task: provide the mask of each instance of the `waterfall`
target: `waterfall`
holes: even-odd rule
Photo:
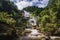
[[[30,15],[30,13],[24,10],[24,18],[26,19],[30,19],[28,21],[28,25],[29,27],[36,26],[36,19]]]
[[[27,27],[31,27],[32,28],[34,26],[36,26],[36,21],[34,17],[31,17],[30,13],[24,10],[24,17],[26,20],[29,16],[28,25]],[[26,35],[29,37],[35,36],[34,37],[36,36],[34,35],[39,35],[40,34],[37,29],[33,29],[28,28],[24,29],[32,32],[31,33]]]
[[[24,18],[26,19],[30,17],[30,13],[24,10]]]

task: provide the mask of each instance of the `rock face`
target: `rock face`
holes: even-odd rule
[[[60,40],[60,37],[54,36],[50,36],[51,40]]]

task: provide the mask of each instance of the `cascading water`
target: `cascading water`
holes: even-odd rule
[[[25,19],[29,18],[28,22],[27,26],[28,25],[26,29],[25,30],[25,31],[29,31],[27,33],[30,31],[32,31],[28,34],[27,35],[27,37],[33,38],[37,38],[44,37],[44,35],[43,35],[40,33],[39,33],[37,29],[31,28],[34,26],[35,28],[36,24],[37,26],[36,21],[34,17],[31,18],[31,16],[29,12],[25,11],[24,10],[24,15]]]
[[[28,22],[28,26],[32,27],[30,26],[36,26],[36,22],[35,18],[30,15],[30,13],[24,10],[24,19],[29,19]]]
[[[28,12],[24,10],[24,19],[29,19],[30,17],[30,16],[29,12]]]

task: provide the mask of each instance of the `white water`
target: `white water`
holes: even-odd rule
[[[26,19],[30,19],[26,21],[28,21],[28,25],[29,27],[34,26],[36,26],[36,19],[30,15],[30,13],[24,10],[24,18]]]
[[[24,12],[24,17],[30,17],[30,16],[29,12],[25,11]]]
[[[38,35],[39,34],[38,30],[34,29],[30,30],[33,32],[29,33],[33,35]]]
[[[24,12],[24,16],[25,18],[29,17],[28,24],[28,26],[26,27],[31,27],[36,26],[36,21],[34,17],[30,18],[31,16],[29,12],[25,11]],[[31,33],[27,35],[30,37],[31,37],[31,35],[35,37],[34,35],[39,35],[39,33],[37,29],[32,29],[28,28],[30,29],[26,28],[25,30],[30,31],[31,31]]]

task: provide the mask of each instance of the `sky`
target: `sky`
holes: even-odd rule
[[[48,5],[49,1],[50,0],[9,0],[13,2],[14,2],[14,3],[17,7],[19,10],[23,10],[25,8],[29,6],[35,6],[39,8],[44,8]]]

